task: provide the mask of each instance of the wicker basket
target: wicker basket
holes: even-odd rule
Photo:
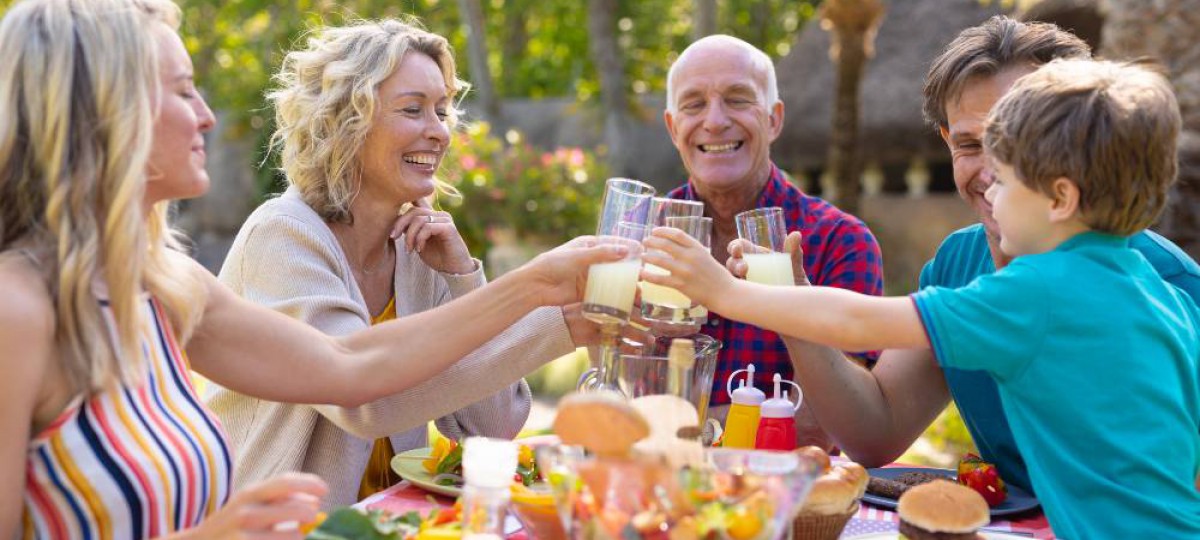
[[[848,522],[860,510],[860,503],[856,501],[842,514],[823,514],[801,511],[793,521],[793,540],[837,540]]]

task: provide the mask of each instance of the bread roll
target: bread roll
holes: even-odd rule
[[[817,478],[811,491],[800,512],[807,512],[821,514],[839,514],[843,513],[860,499],[865,490],[868,479],[868,475],[863,467],[857,463],[849,462],[831,467],[830,471]]]
[[[634,443],[650,435],[650,428],[645,418],[620,397],[604,393],[577,393],[565,397],[560,403],[552,428],[563,444],[583,446],[598,456],[626,457]]]
[[[818,464],[819,470],[822,474],[830,470],[830,459],[826,451],[819,447],[812,445],[799,448],[795,451],[803,457],[811,459]]]

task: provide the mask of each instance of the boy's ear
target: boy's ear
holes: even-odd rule
[[[1053,181],[1050,187],[1050,195],[1051,201],[1049,218],[1051,222],[1062,222],[1072,219],[1077,215],[1080,205],[1081,194],[1078,185],[1068,177],[1059,177]]]

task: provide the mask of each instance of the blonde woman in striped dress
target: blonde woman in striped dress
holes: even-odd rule
[[[0,299],[0,485],[0,538],[300,538],[299,532],[278,530],[281,524],[311,520],[327,487],[317,476],[295,473],[262,481],[230,494],[232,458],[222,426],[197,398],[187,371],[192,368],[225,387],[265,399],[352,407],[410,388],[443,370],[535,308],[578,301],[582,271],[591,263],[621,258],[620,250],[589,246],[587,238],[548,253],[500,279],[441,307],[335,339],[281,314],[240,299],[179,251],[166,219],[169,200],[199,196],[207,190],[203,134],[213,127],[214,117],[193,86],[191,62],[176,32],[179,9],[167,0],[25,0],[11,7],[0,23]]]

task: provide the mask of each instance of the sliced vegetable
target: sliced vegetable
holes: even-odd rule
[[[446,486],[452,486],[461,487],[464,485],[464,481],[463,477],[457,474],[449,473],[441,473],[434,476],[431,480],[436,484]]]
[[[957,478],[958,482],[971,488],[980,493],[989,506],[997,506],[1007,498],[1007,489],[995,465],[984,461],[978,456],[974,454],[967,454],[965,458],[959,462]]]

